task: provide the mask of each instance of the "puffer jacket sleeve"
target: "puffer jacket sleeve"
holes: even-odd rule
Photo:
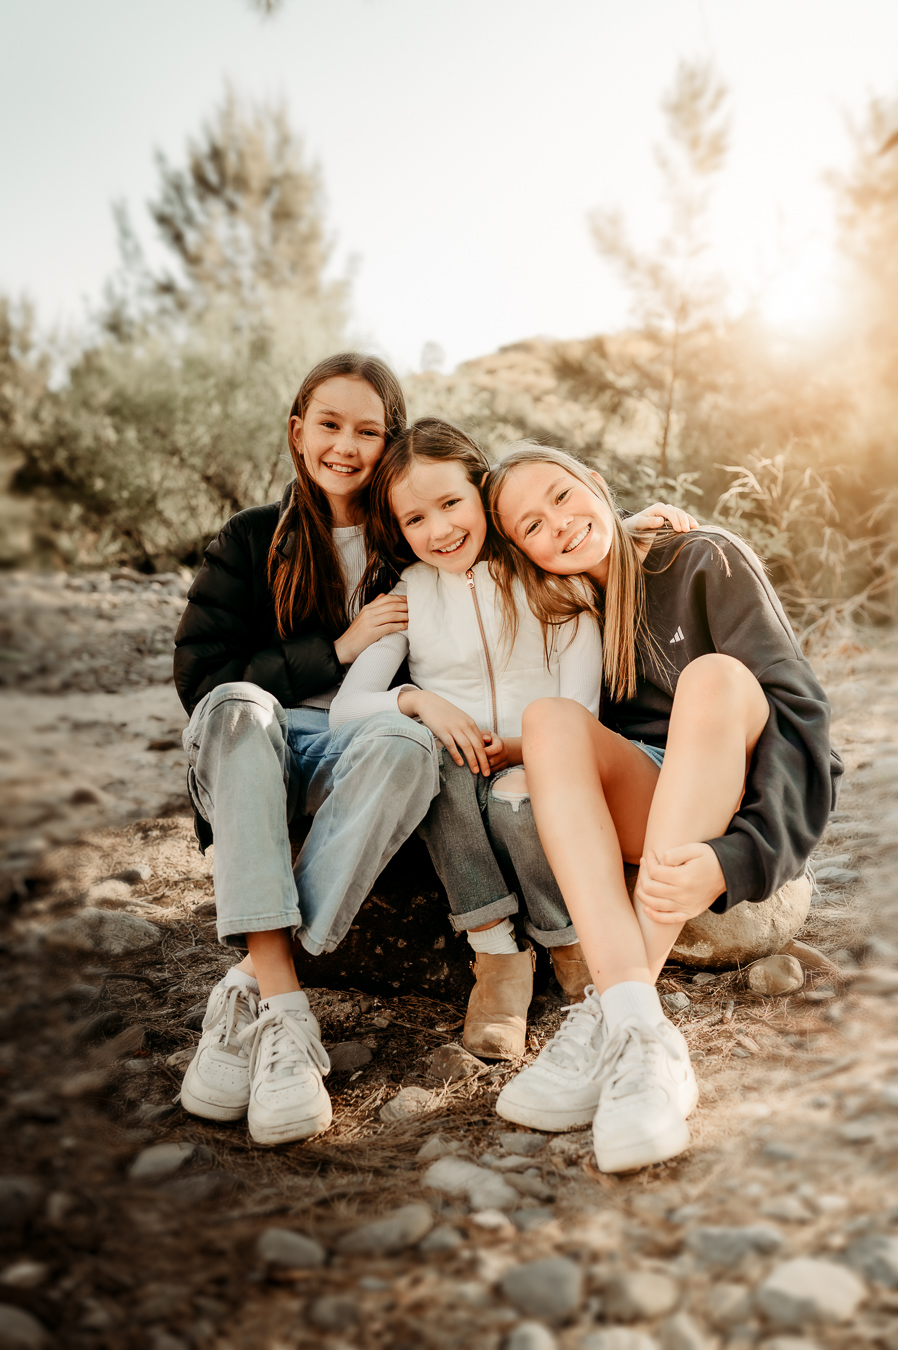
[[[323,631],[312,630],[282,642],[275,636],[271,601],[265,574],[267,554],[277,516],[277,508],[252,508],[233,517],[205,551],[205,560],[188,593],[188,603],[175,636],[174,681],[181,701],[189,715],[205,694],[227,681],[249,680],[272,693],[285,708],[298,705],[303,699],[339,683],[343,672],[332,642]]]

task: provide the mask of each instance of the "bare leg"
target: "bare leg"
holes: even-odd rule
[[[258,980],[262,999],[296,991],[301,988],[294,966],[289,929],[280,929],[264,932],[251,932],[246,935],[249,952],[237,968]]]
[[[544,851],[558,882],[596,986],[600,993],[621,981],[655,982],[646,954],[645,941],[624,881],[623,860],[638,862],[659,770],[646,754],[596,721],[582,706],[568,699],[545,699],[531,704],[524,713],[522,747],[533,810]]]
[[[670,722],[666,752],[648,816],[644,849],[660,857],[670,848],[723,835],[741,800],[748,763],[768,718],[769,706],[760,684],[741,662],[722,654],[708,654],[690,663],[679,677]],[[658,923],[647,916],[637,896],[636,910],[644,937],[650,972],[655,981],[681,929],[675,925]]]

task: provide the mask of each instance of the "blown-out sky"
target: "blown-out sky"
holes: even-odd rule
[[[832,198],[822,175],[851,161],[848,120],[861,118],[871,95],[898,96],[898,7],[893,0],[472,0],[287,0],[281,12],[267,21],[240,0],[0,0],[0,289],[34,298],[43,324],[76,323],[117,262],[110,202],[123,197],[149,240],[143,204],[155,189],[154,149],[176,160],[229,81],[247,97],[285,97],[294,125],[323,170],[336,270],[353,266],[355,332],[406,370],[417,368],[425,342],[440,343],[448,366],[530,335],[572,337],[616,329],[627,320],[627,296],[591,244],[586,215],[596,206],[620,206],[639,241],[650,243],[665,221],[651,145],[663,134],[659,102],[680,57],[711,57],[732,88],[733,140],[729,163],[718,184],[713,220],[714,254],[733,285],[735,305],[751,300],[776,323],[816,328],[833,312],[837,295]]]

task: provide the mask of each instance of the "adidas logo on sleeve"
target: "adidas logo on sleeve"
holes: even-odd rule
[[[680,626],[678,626],[674,635],[669,641],[669,644],[673,644],[685,640],[684,635]]]

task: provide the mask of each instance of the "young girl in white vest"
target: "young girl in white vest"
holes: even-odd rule
[[[524,593],[548,629],[580,612],[590,582],[589,610],[603,619],[604,698],[600,723],[565,698],[539,699],[524,712],[522,754],[539,835],[577,929],[593,985],[540,1055],[504,1088],[496,1105],[500,1115],[533,1128],[563,1130],[593,1122],[596,1157],[601,1171],[628,1171],[674,1156],[689,1145],[688,1117],[698,1096],[686,1041],[665,1016],[654,984],[683,924],[698,915],[764,899],[802,871],[833,807],[842,764],[829,743],[829,706],[755,554],[728,532],[701,528],[679,540],[661,536],[640,544],[622,529],[604,480],[561,451],[524,443],[507,454],[488,477],[487,498],[496,533],[494,567],[503,596]],[[625,882],[623,862],[640,865],[632,903]]]
[[[465,934],[475,953],[474,980],[462,1042],[473,1053],[490,1058],[516,1058],[523,1054],[535,959],[531,947],[519,951],[511,918],[519,909],[515,881],[525,904],[527,937],[549,949],[558,981],[570,1001],[581,1000],[590,977],[577,936],[538,838],[525,785],[508,772],[521,762],[521,717],[532,699],[556,696],[574,701],[591,721],[597,717],[601,684],[601,643],[598,625],[590,613],[574,616],[547,636],[519,593],[498,591],[487,549],[487,520],[479,488],[490,463],[467,434],[438,419],[423,419],[393,439],[372,481],[370,504],[372,535],[378,557],[365,581],[372,588],[388,574],[402,576],[393,593],[408,601],[408,628],[381,639],[358,657],[330,708],[330,727],[396,710],[428,726],[442,747],[439,793],[420,828],[448,896],[453,928]],[[636,526],[661,523],[664,514],[688,529],[686,514],[658,505],[635,519]],[[407,659],[412,683],[390,688],[402,661]]]

